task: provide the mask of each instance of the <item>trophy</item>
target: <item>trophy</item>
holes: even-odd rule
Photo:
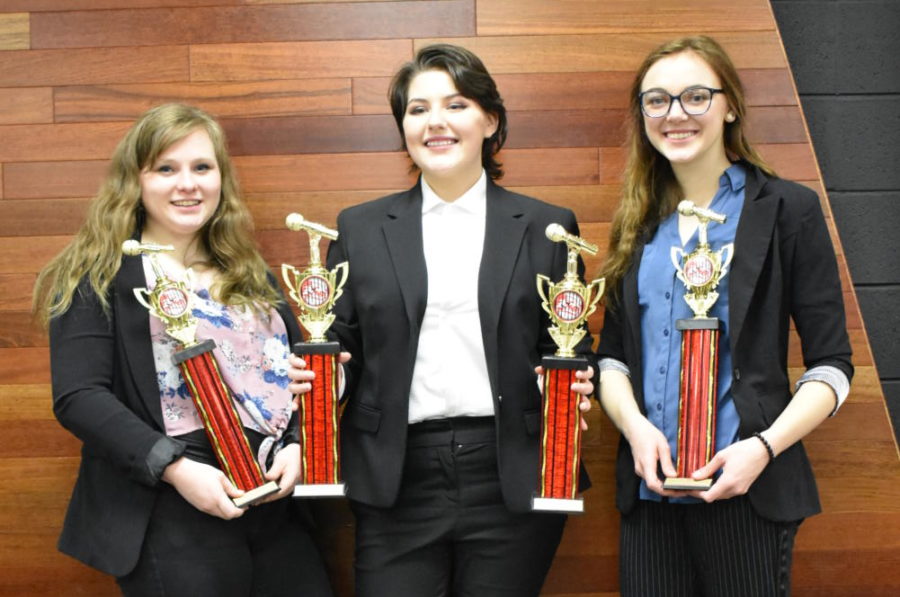
[[[698,244],[695,250],[686,255],[680,247],[672,247],[671,257],[679,279],[685,284],[687,291],[684,298],[694,313],[694,318],[676,320],[676,328],[682,332],[680,386],[676,464],[676,477],[666,478],[663,488],[675,490],[705,490],[711,487],[712,479],[693,480],[691,473],[709,462],[715,452],[717,392],[719,319],[707,316],[718,297],[716,286],[726,274],[734,252],[734,245],[730,242],[716,252],[711,250],[707,238],[707,226],[710,221],[725,223],[726,216],[696,206],[691,201],[682,201],[678,206],[679,213],[685,216],[696,216],[699,221]]]
[[[577,497],[581,444],[580,412],[578,407],[581,397],[570,389],[577,371],[587,369],[589,363],[587,357],[577,357],[574,348],[587,333],[582,324],[595,310],[606,284],[603,278],[593,280],[588,286],[582,283],[577,273],[579,252],[584,251],[591,255],[597,254],[597,247],[568,232],[560,224],[549,224],[545,234],[552,242],[565,242],[568,248],[567,271],[562,281],[554,283],[546,276],[537,274],[537,286],[543,308],[549,315],[553,324],[548,330],[558,349],[554,356],[544,356],[541,363],[544,370],[542,393],[543,403],[539,489],[532,500],[532,510],[541,511],[583,513],[583,500]]]
[[[341,349],[339,342],[327,340],[325,333],[336,317],[329,311],[340,296],[348,274],[348,262],[343,262],[330,271],[322,265],[319,250],[320,237],[337,240],[338,232],[319,224],[307,221],[299,214],[293,213],[286,217],[286,226],[293,231],[305,230],[309,234],[310,250],[310,262],[306,269],[299,271],[291,265],[282,264],[282,275],[291,297],[301,309],[299,320],[308,333],[308,341],[294,344],[293,352],[304,359],[315,375],[311,391],[300,396],[300,416],[301,478],[294,490],[294,496],[313,497],[340,496],[345,495],[345,485],[340,478],[338,356]]]
[[[134,294],[139,303],[165,324],[167,334],[180,343],[181,349],[173,355],[189,390],[221,469],[235,486],[245,492],[242,496],[231,499],[238,508],[248,506],[278,491],[279,487],[275,481],[265,481],[260,465],[253,454],[234,403],[231,392],[222,379],[217,363],[212,352],[216,345],[212,339],[197,341],[196,336],[197,322],[191,311],[191,270],[187,270],[184,281],[175,281],[168,278],[156,260],[156,253],[173,250],[172,245],[160,245],[128,240],[122,244],[123,253],[131,256],[147,254],[156,279],[153,289],[134,288]]]

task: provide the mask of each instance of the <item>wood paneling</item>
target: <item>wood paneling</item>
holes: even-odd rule
[[[383,41],[326,41],[318,42],[225,44],[193,46],[191,50],[191,81],[243,81],[279,79],[378,76],[389,76],[403,63],[413,58],[411,41],[397,40]]]
[[[774,25],[767,2],[763,0],[746,0],[742,2],[740,19],[734,19],[734,4],[729,0],[707,0],[703,2],[663,3],[653,0],[570,0],[565,3],[565,10],[560,10],[560,4],[543,0],[478,0],[478,34],[483,36],[496,35],[521,35],[570,34],[651,31],[665,32],[671,37],[685,31],[758,30],[772,30]]]
[[[0,87],[20,87],[24,86],[106,84],[143,82],[150,83],[189,80],[188,46],[158,46],[139,48],[100,48],[65,50],[39,50],[0,52]]]
[[[80,161],[15,163],[9,163],[4,166],[4,199],[62,198],[75,197],[91,197],[96,193],[108,167],[108,160]]]
[[[168,102],[180,102],[194,104],[222,118],[264,117],[310,115],[349,114],[351,108],[350,79],[310,79],[237,83],[226,82],[206,83],[174,83],[64,87],[57,90],[53,98],[52,107],[56,122],[78,122],[108,120],[121,120],[132,121],[152,106]]]
[[[29,42],[30,22],[28,13],[12,13],[10,14],[0,14],[0,51],[7,50],[23,50],[29,48]]]
[[[635,32],[628,34],[552,35],[465,38],[459,39],[415,39],[415,49],[437,42],[456,43],[467,47],[477,53],[491,72],[496,74],[537,72],[574,72],[636,69],[650,50],[673,37],[672,33],[651,33]],[[776,31],[744,32],[721,31],[714,36],[727,49],[736,67],[762,69],[787,67]]]
[[[72,238],[104,175],[112,149],[134,118],[151,106],[174,100],[196,104],[221,117],[266,262],[277,270],[281,263],[300,265],[308,259],[307,237],[287,230],[283,218],[292,211],[332,227],[340,209],[411,186],[414,180],[386,99],[390,76],[422,46],[438,39],[474,49],[494,75],[510,115],[510,139],[499,157],[505,171],[503,186],[574,210],[582,236],[601,247],[598,255],[584,259],[588,275],[597,272],[604,256],[624,162],[625,114],[634,70],[652,46],[688,32],[710,33],[724,44],[739,68],[748,100],[748,136],[782,177],[800,181],[819,193],[836,248],[857,370],[847,403],[804,441],[816,470],[824,511],[801,526],[795,556],[793,594],[802,597],[887,596],[900,591],[895,563],[900,554],[900,461],[842,251],[768,2],[665,0],[416,0],[33,0],[0,0],[0,304],[0,478],[0,596],[117,595],[114,581],[56,552],[56,539],[78,464],[79,442],[53,419],[46,333],[30,320],[31,292],[37,271]],[[619,435],[596,406],[588,415],[583,457],[595,485],[585,496],[587,514],[570,519],[543,594],[552,597],[617,596],[618,515],[614,508],[614,457]],[[317,534],[339,597],[352,595],[353,519],[344,501],[314,502],[319,528]],[[798,337],[792,328],[789,356],[792,380],[803,373]],[[602,311],[589,319],[595,333],[602,324]]]
[[[32,16],[31,35],[33,48],[95,47],[264,42],[281,42],[311,40],[378,39],[424,36],[462,36],[474,34],[474,0],[445,0],[429,2],[422,1],[387,3],[379,2],[183,8],[154,8],[36,13]]]
[[[88,160],[108,157],[130,126],[130,123],[118,122],[114,123],[85,123],[34,125],[12,125],[0,127],[0,135],[5,141],[0,146],[0,160],[8,162],[20,162],[46,160]]]

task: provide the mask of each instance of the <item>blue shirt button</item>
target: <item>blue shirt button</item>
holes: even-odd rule
[[[665,368],[664,366],[660,366],[659,371],[660,374],[664,374],[665,372]]]
[[[667,291],[665,294],[665,298],[667,299],[671,298],[671,293]]]
[[[668,337],[670,332],[669,331],[668,329],[664,329],[663,331],[663,335],[667,337]]]
[[[663,407],[662,408],[662,403],[657,403],[656,406],[657,411],[661,411]]]

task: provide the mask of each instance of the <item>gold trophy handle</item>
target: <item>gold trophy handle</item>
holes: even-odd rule
[[[342,295],[343,287],[347,280],[349,273],[349,263],[345,261],[337,265],[331,272],[334,277],[334,296],[332,300],[332,304]]]
[[[155,314],[155,309],[151,305],[145,298],[151,293],[145,288],[134,288],[133,292],[136,299],[140,304],[150,312]]]
[[[734,255],[734,243],[730,243],[724,246],[723,246],[719,253],[722,260],[722,263],[720,271],[720,278],[725,276],[728,273],[730,264]]]

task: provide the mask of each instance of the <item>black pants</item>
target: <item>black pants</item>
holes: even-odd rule
[[[301,595],[305,597],[331,597],[332,593],[326,572],[317,549],[302,524],[300,515],[290,498],[252,507],[240,518],[228,521],[202,513],[187,502],[169,484],[164,484],[154,509],[137,566],[129,575],[116,579],[125,597],[284,597]]]
[[[633,511],[622,518],[620,549],[620,583],[622,597],[782,597],[790,595],[790,576],[794,539],[800,522],[773,522],[758,516],[746,495],[709,504],[675,504],[639,500]]]
[[[556,514],[510,513],[504,504],[499,483],[493,418],[456,418],[410,425],[403,481],[397,503],[392,508],[382,509],[355,502],[352,506],[356,519],[356,559],[355,564],[357,597],[526,597],[538,595],[562,534],[566,516]]]

